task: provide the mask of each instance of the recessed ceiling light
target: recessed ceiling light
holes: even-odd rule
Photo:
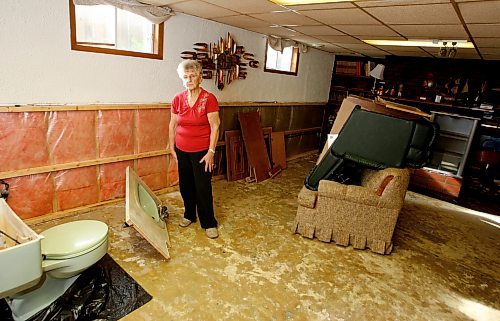
[[[353,2],[357,0],[270,0],[273,2],[282,5],[297,5],[318,4],[331,3],[340,2]]]
[[[427,47],[434,47],[439,48],[447,45],[451,47],[453,43],[455,43],[454,47],[459,48],[474,48],[474,45],[472,43],[465,40],[363,40],[364,42],[372,45],[383,46],[404,46]]]

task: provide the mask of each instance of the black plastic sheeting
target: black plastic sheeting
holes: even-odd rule
[[[151,300],[152,297],[113,260],[109,255],[105,255],[101,260],[86,270],[79,276],[75,282],[64,294],[48,307],[33,316],[29,321],[50,321],[97,320],[118,320],[139,307]],[[10,309],[5,300],[0,299],[0,320],[7,321],[13,320]]]

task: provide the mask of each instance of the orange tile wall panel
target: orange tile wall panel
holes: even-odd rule
[[[57,112],[49,112],[48,141],[50,151],[54,164],[60,164],[64,163],[94,159],[96,158],[96,143],[95,120],[95,111],[61,111]]]
[[[127,166],[133,167],[133,161],[122,161],[124,162],[112,163],[108,164],[100,165],[99,172],[100,185],[99,200],[102,201],[125,197],[126,171]]]
[[[44,112],[34,112],[30,113],[0,113],[0,136],[2,139],[0,145],[0,171],[6,171],[44,166],[49,164],[49,156],[46,141],[46,136],[47,126]]]
[[[110,157],[122,155],[129,155],[134,153],[134,110],[107,110],[105,111],[98,111],[98,121],[97,125],[98,133],[99,151],[100,157]]]
[[[9,205],[20,218],[26,219],[46,214],[53,212],[54,185],[50,173],[46,173],[42,174],[32,175],[8,179],[6,181],[9,185],[9,196],[7,201]]]
[[[97,182],[97,171],[96,166],[90,166],[88,167],[78,168],[69,170],[59,171],[54,173],[56,191],[56,195],[60,211],[90,204],[97,203],[99,200],[99,192]]]
[[[153,190],[158,190],[167,187],[167,161],[166,156],[157,156],[138,160],[137,165],[136,172],[147,185]]]
[[[138,110],[137,123],[137,131],[138,151],[139,153],[162,150],[166,150],[168,143],[168,129],[170,118],[170,110],[166,109],[145,109],[143,110]]]

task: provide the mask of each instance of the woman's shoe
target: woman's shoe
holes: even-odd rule
[[[191,224],[194,223],[190,220],[185,218],[182,218],[179,224],[179,226],[183,227],[187,227]]]
[[[208,228],[207,230],[206,228],[206,233],[207,237],[213,239],[218,237],[218,233],[217,228]]]

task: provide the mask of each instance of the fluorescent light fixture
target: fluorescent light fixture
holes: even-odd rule
[[[441,47],[445,47],[445,42],[447,47],[464,48],[474,48],[474,45],[472,43],[465,40],[363,40],[364,42],[372,45],[383,46],[404,46],[427,47],[433,47],[437,48]],[[455,42],[455,46],[451,45]]]
[[[353,2],[356,0],[270,0],[273,2],[277,4],[284,5],[298,5],[317,4],[333,3],[340,2]]]

